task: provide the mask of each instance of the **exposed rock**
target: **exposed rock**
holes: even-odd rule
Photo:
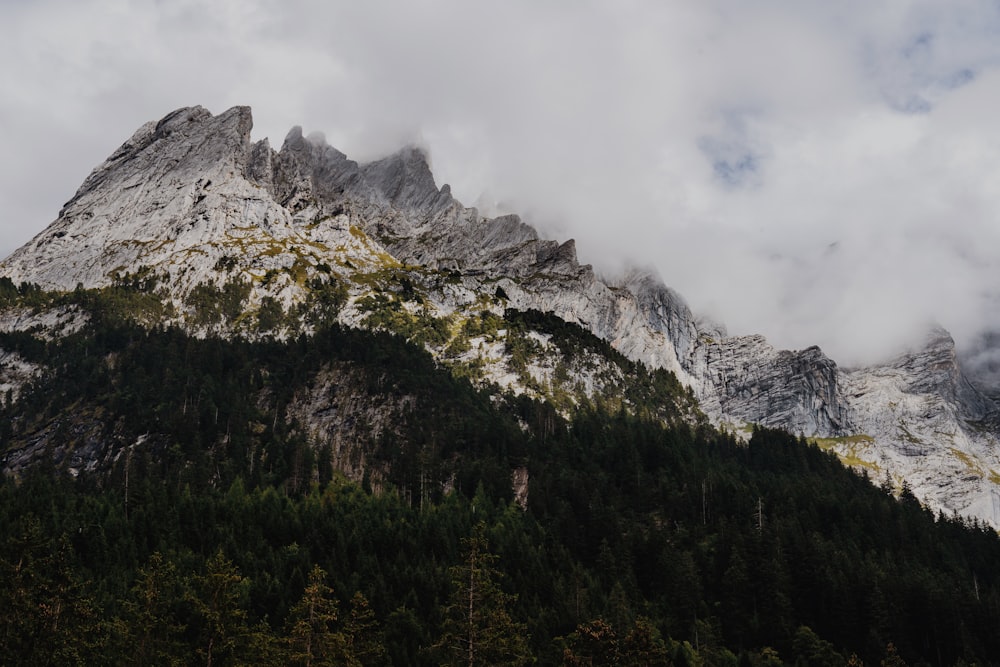
[[[51,339],[58,336],[64,336],[77,332],[85,326],[89,320],[88,315],[75,308],[69,307],[56,307],[54,308],[12,308],[5,310],[0,320],[0,332],[27,332],[32,333],[44,339]]]
[[[450,188],[446,186],[440,190],[436,186],[425,153],[416,147],[407,147],[388,157],[365,165],[361,171],[365,179],[393,208],[404,213],[427,217],[433,217],[449,208],[455,203],[450,194]]]
[[[357,390],[361,382],[348,363],[327,366],[318,372],[314,381],[308,390],[299,392],[288,405],[286,416],[290,422],[301,425],[309,442],[318,447],[329,446],[332,465],[351,479],[360,483],[366,471],[373,471],[368,456],[380,438],[388,434],[394,435],[402,414],[413,407],[414,397],[402,396],[375,395]],[[375,480],[379,479],[382,471],[376,471]]]
[[[689,359],[699,338],[699,327],[686,302],[677,292],[665,286],[659,276],[648,271],[632,270],[624,276],[618,284],[634,296],[638,302],[638,310],[654,330],[667,336],[676,356],[681,360]],[[645,352],[638,350],[633,351],[623,345],[622,350],[627,356],[645,360]],[[660,366],[668,365],[661,361],[651,360],[652,365]]]
[[[996,401],[1000,401],[1000,332],[990,331],[981,335],[963,350],[960,362],[969,380],[985,395]]]
[[[871,436],[872,440],[859,448],[855,442],[853,455],[874,465],[877,470],[906,480],[917,496],[934,508],[957,512],[996,523],[999,517],[993,516],[992,496],[1000,467],[1000,415],[995,405],[970,384],[960,369],[953,340],[942,329],[930,332],[924,347],[901,355],[887,363],[842,374],[843,390],[849,398],[851,430]]]
[[[45,462],[66,470],[74,476],[84,471],[108,470],[115,459],[130,443],[116,424],[109,424],[101,420],[98,415],[78,412],[65,415],[44,425],[39,429],[20,439],[24,444],[14,449],[4,452],[0,460],[0,467],[6,474],[18,476],[30,466]]]
[[[0,349],[0,400],[13,403],[18,400],[22,387],[41,372],[40,367],[25,360],[18,354]]]
[[[514,501],[520,506],[522,510],[527,508],[529,487],[529,472],[527,468],[523,467],[519,467],[512,470],[511,480],[514,497]]]
[[[89,287],[110,284],[118,274],[155,266],[169,274],[174,282],[187,287],[210,276],[220,242],[238,228],[255,227],[272,236],[287,236],[292,217],[261,188],[244,177],[248,164],[258,169],[261,158],[251,161],[250,131],[252,124],[249,108],[239,106],[215,117],[200,107],[175,111],[159,122],[147,124],[90,175],[54,223],[3,262],[2,272],[16,282],[33,282],[47,288],[70,289],[79,284]],[[190,262],[192,252],[206,256],[204,262]]]
[[[702,381],[698,393],[703,409],[709,413],[740,422],[756,423],[766,426],[784,428],[794,433],[810,435],[836,436],[847,433],[847,407],[838,387],[838,370],[836,365],[815,346],[799,352],[777,351],[760,336],[743,336],[703,342],[692,354],[691,373]]]

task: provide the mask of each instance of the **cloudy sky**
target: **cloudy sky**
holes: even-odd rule
[[[947,327],[961,344],[1000,324],[1000,7],[996,0],[627,0],[623,1],[449,0],[303,2],[298,0],[0,0],[0,254],[6,255],[50,223],[87,174],[142,124],[181,106],[200,104],[216,114],[238,103],[254,107],[255,136],[279,145],[291,126],[301,125],[362,162],[416,141],[429,151],[438,183],[450,183],[458,199],[487,211],[514,211],[555,239],[577,238],[580,258],[609,273],[629,262],[651,266],[699,312],[724,322],[732,333],[762,332],[781,347],[820,345],[843,364],[871,361],[917,339],[932,321]]]

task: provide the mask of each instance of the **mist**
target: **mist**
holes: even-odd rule
[[[920,341],[929,325],[946,327],[961,345],[969,345],[985,332],[999,331],[1000,203],[1000,9],[987,0],[862,2],[668,2],[494,3],[442,0],[390,3],[232,1],[213,4],[93,1],[1,6],[0,129],[5,146],[0,172],[0,247],[5,255],[46,226],[88,173],[140,125],[181,106],[201,104],[217,114],[238,103],[254,107],[255,138],[269,137],[276,147],[292,125],[301,125],[359,161],[372,160],[413,142],[428,149],[438,185],[449,183],[456,198],[487,213],[516,212],[552,239],[576,238],[580,259],[609,274],[631,264],[651,266],[699,312],[725,324],[730,333],[764,333],[776,346],[797,349],[816,344],[843,365],[877,361]]]

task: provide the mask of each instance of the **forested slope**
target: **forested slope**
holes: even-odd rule
[[[905,488],[899,497],[844,468],[834,457],[783,431],[756,430],[748,444],[686,419],[689,398],[669,376],[633,368],[637,388],[628,396],[599,397],[573,411],[475,386],[435,364],[426,352],[394,336],[328,326],[293,341],[196,339],[176,329],[139,326],[134,319],[143,294],[127,290],[83,291],[59,297],[89,315],[81,330],[53,340],[24,333],[0,334],[0,347],[43,369],[2,407],[4,461],[31,449],[32,458],[0,484],[1,653],[10,664],[465,664],[848,664],[994,664],[1000,654],[1000,540],[993,530],[927,512]],[[365,407],[392,405],[381,428],[352,427],[358,443],[342,458],[316,441],[291,407],[332,367],[353,393],[334,408],[361,422]],[[544,327],[566,346],[590,343],[572,326],[532,313],[512,314],[507,326]],[[85,450],[99,466],[74,468],[74,455]],[[335,463],[357,457],[353,482]],[[8,295],[20,308],[41,294]]]

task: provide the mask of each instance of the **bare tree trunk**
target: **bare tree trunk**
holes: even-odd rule
[[[473,667],[474,663],[475,653],[474,640],[475,642],[474,615],[475,568],[476,557],[475,546],[470,553],[469,584],[468,607],[468,624],[469,628],[468,639],[468,663],[469,667]]]

